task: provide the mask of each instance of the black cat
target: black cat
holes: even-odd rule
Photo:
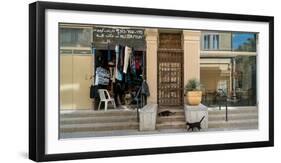
[[[176,112],[172,112],[168,110],[164,111],[160,112],[159,111],[158,116],[168,116],[176,114]]]
[[[186,130],[189,131],[191,128],[193,132],[194,128],[197,128],[200,132],[201,127],[201,123],[205,117],[204,115],[199,122],[189,123],[191,122],[186,122],[186,126],[187,125],[190,127]]]

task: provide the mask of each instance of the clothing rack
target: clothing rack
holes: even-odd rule
[[[110,42],[106,42],[101,44],[102,43],[96,44],[92,43],[92,47],[93,61],[93,73],[91,77],[91,79],[94,79],[95,77],[96,70],[95,59],[97,54],[97,50],[105,50],[115,51],[115,46],[118,45],[123,46],[123,47],[127,46],[132,48],[133,47],[132,44],[115,44]],[[143,82],[144,79],[146,79],[145,74],[146,67],[145,56],[145,49],[143,48],[137,48],[139,49],[133,48],[135,52],[136,51],[142,51],[142,55],[140,59],[141,59],[142,66],[141,67],[141,83]],[[138,98],[140,98],[140,102],[141,106],[139,104],[139,100],[136,100],[137,104],[137,109],[138,109],[144,105],[144,102],[146,102],[146,99],[143,99],[143,97],[141,97],[141,92],[140,94],[141,88],[141,84],[140,85],[140,89],[138,90],[136,94],[138,94],[137,96],[133,97],[133,99]],[[95,80],[93,80],[92,84],[96,83],[95,82]]]

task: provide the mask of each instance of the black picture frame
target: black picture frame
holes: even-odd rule
[[[35,2],[29,5],[29,159],[36,161],[51,161],[60,160],[83,159],[92,158],[111,157],[124,156],[141,155],[184,152],[203,151],[214,150],[232,149],[243,148],[266,147],[274,146],[274,17],[268,16],[230,14],[222,13],[200,12],[159,9],[112,6],[67,3],[45,2]],[[57,154],[45,154],[45,103],[46,105],[45,96],[46,89],[45,62],[45,11],[48,9],[78,11],[88,11],[130,14],[153,15],[184,17],[230,20],[265,22],[269,22],[269,84],[268,88],[269,94],[269,141],[224,144],[202,145],[190,146],[164,147],[145,149],[121,150],[92,152]]]

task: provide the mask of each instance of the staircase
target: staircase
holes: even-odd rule
[[[222,110],[216,109],[209,109],[208,114],[209,114],[208,127],[210,129],[226,129],[224,130],[231,129],[257,129],[258,127],[258,109],[255,107],[230,107],[228,110],[228,121],[225,121],[225,109],[226,108],[222,107]]]
[[[175,113],[174,115],[166,116],[159,116],[157,113],[156,128],[156,129],[162,131],[160,130],[171,129],[177,129],[175,130],[182,129],[186,129],[184,110],[183,107],[179,106],[175,107],[171,106],[172,107],[166,106],[159,106],[158,111],[158,113],[164,111],[168,110]]]
[[[60,131],[62,134],[69,133],[73,133],[92,132],[96,132],[101,131],[99,132],[108,131],[114,131],[112,132],[123,130],[138,130],[139,126],[137,118],[137,112],[134,110],[127,110],[115,109],[117,110],[97,111],[90,110],[72,111],[65,111],[61,112],[60,117]]]
[[[75,111],[62,111],[60,115],[60,138],[81,137],[104,136],[122,135],[133,134],[139,134],[139,124],[137,118],[137,114],[136,110],[116,109],[106,111],[81,110]],[[255,107],[229,107],[228,112],[228,121],[225,121],[225,109],[220,110],[217,108],[209,108],[208,115],[208,131],[217,130],[247,129],[258,129],[258,109]],[[166,107],[160,106],[158,109],[158,113],[164,111],[168,110],[175,113],[174,115],[166,116],[160,116],[157,114],[156,127],[157,131],[164,132],[171,132],[186,131],[185,113],[183,107]]]

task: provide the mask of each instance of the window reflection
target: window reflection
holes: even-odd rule
[[[238,51],[255,52],[256,50],[256,34],[250,33],[233,33],[232,36],[232,45],[233,51]]]
[[[239,56],[237,57],[236,58],[236,78],[237,82],[236,87],[236,93],[237,97],[240,101],[240,105],[256,105],[256,56]]]
[[[238,56],[230,58],[201,58],[200,71],[200,80],[202,84],[203,97],[202,102],[205,105],[210,107],[219,105],[221,101],[219,99],[219,90],[222,90],[228,99],[233,99],[228,105],[233,106],[256,106],[256,95],[257,91],[256,82],[256,56]]]

